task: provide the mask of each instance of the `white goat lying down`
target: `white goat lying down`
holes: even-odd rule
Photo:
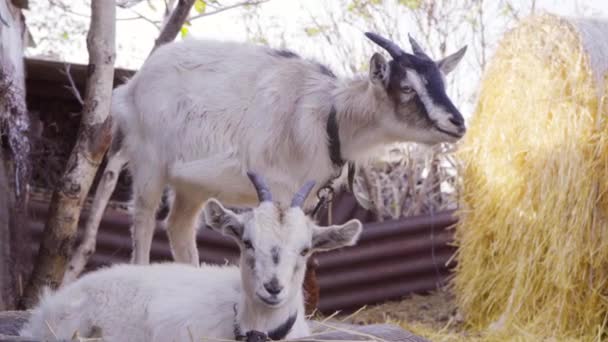
[[[367,37],[388,51],[392,58],[389,62],[377,52],[371,57],[369,74],[349,79],[337,78],[326,66],[302,58],[293,52],[243,43],[189,40],[168,44],[156,50],[129,82],[113,91],[112,114],[116,120],[116,139],[110,151],[108,166],[96,197],[89,226],[97,226],[108,199],[114,188],[117,171],[127,161],[132,175],[134,196],[133,237],[134,245],[133,262],[148,264],[157,206],[166,185],[176,192],[167,226],[173,255],[176,261],[197,265],[199,260],[195,242],[195,224],[203,202],[212,196],[229,206],[254,205],[255,194],[245,175],[249,169],[266,176],[277,201],[287,207],[291,196],[305,180],[315,180],[315,191],[335,176],[347,162],[364,160],[386,144],[411,141],[430,144],[458,141],[466,131],[463,118],[446,94],[444,76],[454,69],[465,53],[465,48],[435,63],[410,37],[413,54],[406,53],[394,43],[375,34],[367,33]],[[315,202],[312,196],[303,207],[310,209]]]
[[[214,198],[204,204],[205,222],[211,228],[235,239],[241,249],[240,267],[202,265],[198,268],[183,264],[119,265],[88,274],[54,293],[46,293],[20,335],[41,340],[58,338],[69,339],[77,332],[81,338],[100,333],[105,341],[200,341],[207,339],[243,339],[254,331],[264,333],[273,339],[294,338],[310,335],[305,319],[302,285],[308,257],[315,251],[324,251],[355,244],[361,231],[361,223],[356,219],[341,225],[319,227],[303,213],[301,206],[313,187],[315,182],[307,182],[294,196],[290,208],[284,209],[272,201],[269,189],[260,177],[250,173],[250,177],[259,196],[260,204],[250,212],[237,214],[225,208]]]

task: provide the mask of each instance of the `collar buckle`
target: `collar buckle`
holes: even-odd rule
[[[265,342],[270,341],[270,340],[267,334],[254,330],[246,332],[245,335],[243,335],[236,336],[236,341],[250,342]]]

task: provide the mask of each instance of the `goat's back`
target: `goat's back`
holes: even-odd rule
[[[205,159],[220,155],[228,155],[241,167],[236,173],[242,175],[246,191],[251,190],[244,175],[246,170],[256,170],[269,176],[272,192],[291,194],[305,181],[313,179],[319,184],[327,180],[333,171],[327,152],[326,118],[332,105],[331,94],[336,86],[335,77],[326,71],[320,64],[262,46],[230,42],[188,40],[165,45],[154,52],[135,76],[126,84],[114,91],[112,112],[125,136],[124,148],[133,170],[142,165],[148,169],[168,170],[172,164]],[[275,189],[273,182],[284,184]]]
[[[70,339],[77,330],[82,338],[100,332],[105,340],[160,341],[165,337],[171,336],[177,340],[188,340],[188,334],[204,331],[214,336],[228,336],[232,333],[230,324],[220,322],[230,322],[234,319],[232,308],[240,297],[240,275],[237,267],[205,266],[200,268],[179,264],[157,264],[149,266],[120,265],[86,275],[77,281],[53,293],[48,292],[44,294],[38,307],[34,310],[30,319],[23,329],[20,335],[42,340],[51,338]]]

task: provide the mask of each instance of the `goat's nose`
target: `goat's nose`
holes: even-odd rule
[[[282,291],[283,287],[281,286],[276,278],[273,278],[271,281],[264,284],[264,287],[268,293],[272,295],[276,295],[278,294]]]
[[[464,126],[464,121],[459,117],[452,116],[449,120],[450,122],[456,126]]]
[[[458,134],[462,136],[463,135],[466,133],[466,128],[465,123],[463,118],[459,116],[452,116],[449,120],[452,124],[456,126],[458,130]]]
[[[463,125],[459,127],[459,133],[460,135],[464,135],[466,133],[467,129],[465,125],[463,123]]]

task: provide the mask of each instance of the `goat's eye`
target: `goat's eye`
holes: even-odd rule
[[[250,240],[243,240],[243,245],[244,245],[246,249],[250,249],[252,250],[254,249],[252,244]]]
[[[305,248],[301,250],[300,254],[301,256],[305,256],[310,252],[310,248]]]
[[[414,92],[414,89],[412,87],[408,86],[403,86],[402,88],[401,86],[401,91],[406,94],[410,94]]]

